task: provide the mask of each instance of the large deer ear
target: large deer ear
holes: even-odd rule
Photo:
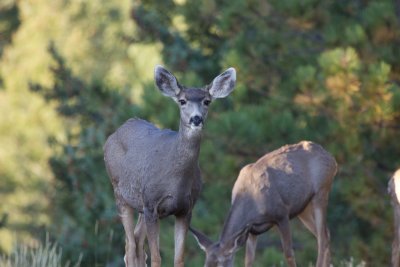
[[[158,64],[155,68],[154,73],[155,82],[157,86],[162,93],[163,95],[174,98],[179,94],[181,90],[178,82],[175,76],[168,71],[166,69],[159,65]]]
[[[233,90],[235,86],[236,78],[236,72],[234,68],[230,68],[215,78],[209,88],[209,92],[211,96],[215,99],[216,98],[223,98],[229,95]]]
[[[202,250],[206,252],[208,248],[212,245],[212,241],[206,236],[202,233],[190,227],[189,228],[190,232],[192,233],[196,240],[199,246]]]

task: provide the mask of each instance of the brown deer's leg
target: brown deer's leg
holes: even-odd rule
[[[314,212],[314,208],[312,202],[310,202],[306,207],[301,214],[298,215],[298,217],[307,229],[317,238],[317,232],[315,223]]]
[[[189,227],[191,215],[185,215],[187,216],[176,217],[175,222],[175,248],[174,263],[174,267],[183,267],[184,265],[184,245],[186,237],[187,232]]]
[[[125,232],[126,238],[125,255],[124,259],[126,267],[135,267],[134,259],[136,258],[136,247],[134,234],[133,230],[134,226],[134,212],[132,208],[126,205],[122,205],[118,207],[119,211],[119,213]]]
[[[327,226],[326,217],[326,213],[328,198],[328,194],[321,193],[320,197],[316,196],[312,201],[314,209],[314,216],[317,236],[318,248],[318,255],[316,267],[330,267],[330,241],[329,230]]]
[[[144,211],[145,222],[146,226],[148,243],[150,248],[151,263],[151,267],[160,267],[161,265],[161,258],[159,248],[159,220],[157,214],[145,208]]]
[[[134,233],[136,244],[136,249],[137,261],[136,263],[137,267],[145,267],[146,265],[146,259],[147,257],[144,248],[144,244],[146,236],[146,227],[145,222],[143,218],[143,214],[140,213],[138,219],[137,223],[135,227]]]
[[[255,257],[257,242],[257,236],[250,233],[249,232],[248,237],[246,243],[245,262],[245,267],[249,267],[253,266],[254,261]]]
[[[393,205],[394,209],[394,237],[392,245],[392,267],[400,267],[400,207]]]
[[[283,251],[287,261],[289,267],[296,267],[296,265],[294,253],[292,246],[292,241],[290,227],[289,222],[289,218],[283,218],[278,224],[279,232],[280,232]]]

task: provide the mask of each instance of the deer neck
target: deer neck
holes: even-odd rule
[[[229,241],[239,233],[245,234],[244,230],[251,224],[252,212],[245,208],[240,204],[244,203],[239,201],[240,202],[234,202],[231,207],[227,217],[225,221],[221,235],[219,239],[221,243],[225,243]]]
[[[194,130],[189,127],[185,125],[181,122],[180,124],[178,138],[178,153],[185,157],[186,160],[193,160],[197,161],[200,149],[201,137],[201,130]]]
[[[225,223],[221,234],[221,235],[219,239],[220,243],[226,243],[232,239],[235,235],[243,229],[245,225],[241,225],[243,224],[239,222],[241,221],[236,221],[234,220],[239,218],[232,219],[230,215]]]

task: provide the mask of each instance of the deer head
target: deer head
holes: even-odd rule
[[[249,229],[247,227],[237,233],[230,239],[224,242],[219,241],[214,243],[206,236],[202,233],[190,227],[189,228],[196,240],[199,246],[206,254],[206,258],[204,267],[233,267],[234,257],[235,252],[241,247],[243,246],[246,241]]]
[[[155,78],[156,84],[163,95],[170,97],[180,106],[181,125],[192,130],[201,130],[207,115],[208,107],[215,98],[223,98],[229,95],[234,89],[236,78],[236,72],[234,68],[230,68],[215,78],[211,84],[199,89],[193,88],[187,88],[178,83],[177,78],[164,68],[161,66],[156,66],[155,71]]]

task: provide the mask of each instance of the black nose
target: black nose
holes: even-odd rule
[[[199,126],[203,121],[203,118],[199,116],[195,115],[197,116],[191,117],[190,122],[191,124],[192,122],[195,126]]]

